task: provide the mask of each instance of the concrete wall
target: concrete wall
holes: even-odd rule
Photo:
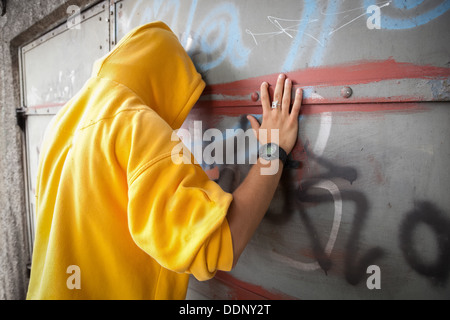
[[[67,18],[66,9],[68,5],[72,4],[84,7],[95,1],[81,1],[33,0],[28,1],[14,0],[7,0],[6,5],[6,13],[0,17],[0,155],[0,299],[25,299],[28,281],[27,265],[29,260],[26,235],[26,208],[24,170],[22,156],[23,142],[22,131],[17,124],[16,109],[21,106],[20,95],[18,48],[38,37]]]

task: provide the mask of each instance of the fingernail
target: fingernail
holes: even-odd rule
[[[302,93],[302,89],[298,88],[296,91],[297,94],[301,94]]]
[[[279,76],[279,80],[280,79],[284,78],[285,75],[284,74],[280,74]]]

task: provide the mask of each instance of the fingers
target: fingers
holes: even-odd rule
[[[295,98],[290,116],[291,117],[296,121],[297,121],[301,107],[302,104],[303,90],[299,88],[299,89],[296,90],[296,93]]]
[[[292,87],[292,81],[286,78],[285,74],[280,74],[277,79],[277,82],[275,87],[273,101],[279,103],[278,108],[276,109],[280,109],[284,116],[291,116],[297,118],[299,114],[301,108],[303,91],[301,89],[297,89],[295,96],[295,99],[291,113],[290,111],[291,95]],[[269,84],[266,82],[262,82],[260,90],[261,96],[261,100],[263,111],[263,115],[269,115],[269,111],[276,110],[272,108],[272,104],[270,99],[269,88]],[[258,122],[257,120],[252,117],[254,121]],[[259,129],[259,123],[258,126]]]
[[[290,79],[286,79],[284,85],[284,89],[282,101],[282,112],[285,116],[289,115],[289,111],[290,107],[291,97],[292,83]]]
[[[281,107],[281,104],[283,96],[284,84],[285,80],[285,76],[284,74],[280,74],[278,77],[274,93],[274,96],[273,101],[275,102],[279,102]]]

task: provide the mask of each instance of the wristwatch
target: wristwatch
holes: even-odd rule
[[[286,163],[288,156],[285,150],[278,145],[274,143],[270,143],[263,145],[259,150],[259,156],[264,159],[270,161],[277,159],[279,159],[282,161],[283,165]]]

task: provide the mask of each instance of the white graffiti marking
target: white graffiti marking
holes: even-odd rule
[[[334,218],[333,223],[325,250],[326,255],[330,256],[335,244],[340,226],[341,222],[342,214],[342,200],[340,191],[336,184],[329,180],[322,180],[311,186],[311,188],[318,188],[328,190],[333,197],[334,203]],[[297,269],[304,271],[313,271],[318,269],[321,267],[317,261],[308,263],[299,261],[278,253],[270,250],[269,255],[275,259]]]

